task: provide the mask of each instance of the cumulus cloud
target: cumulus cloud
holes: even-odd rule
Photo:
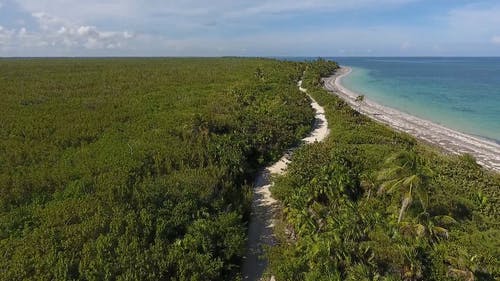
[[[25,37],[27,34],[27,29],[25,27],[21,27],[23,28],[20,28],[17,35],[21,38]]]
[[[89,54],[86,50],[90,52],[97,52],[105,50],[111,51],[125,47],[136,37],[135,33],[127,31],[118,31],[104,30],[92,25],[80,24],[42,12],[31,13],[31,17],[34,21],[35,25],[30,27],[20,26],[8,28],[0,25],[0,54],[29,56],[50,55],[78,55]]]
[[[222,0],[204,1],[198,0],[162,1],[116,0],[88,0],[84,2],[77,0],[15,0],[22,9],[31,13],[36,20],[38,30],[30,28],[24,33],[24,46],[43,43],[46,45],[69,48],[81,48],[89,50],[121,48],[143,48],[145,55],[152,54],[144,49],[154,45],[163,50],[164,54],[172,55],[183,54],[190,55],[194,54],[219,55],[223,52],[244,52],[248,49],[254,49],[259,43],[264,45],[271,42],[260,42],[249,39],[247,47],[241,44],[247,37],[258,36],[253,31],[266,29],[268,22],[284,16],[292,17],[304,12],[314,12],[323,11],[334,12],[369,8],[395,6],[418,0],[358,0],[342,1],[320,0],[291,1],[287,0],[256,0],[252,1],[236,0]],[[221,38],[223,33],[232,35]],[[136,29],[141,33],[127,31]],[[125,31],[115,31],[120,28]]]
[[[11,30],[4,27],[0,25],[0,46],[4,46],[10,43],[12,37],[14,36],[15,32],[14,30]]]
[[[126,43],[129,39],[133,38],[133,34],[126,31],[122,32],[108,31],[103,31],[94,26],[73,24],[69,21],[40,12],[32,15],[38,21],[38,30],[28,31],[24,26],[11,35],[9,39],[15,41],[25,47],[41,47],[49,45],[56,48],[73,47],[79,47],[89,49],[117,48]]]

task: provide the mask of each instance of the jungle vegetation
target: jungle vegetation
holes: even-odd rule
[[[272,192],[283,205],[281,221],[277,228],[279,244],[270,251],[270,272],[279,280],[496,280],[500,278],[500,228],[499,203],[500,177],[479,167],[471,156],[450,156],[360,115],[341,100],[322,89],[321,77],[332,74],[338,67],[336,63],[320,59],[309,63],[280,62],[275,60],[234,58],[206,59],[0,59],[0,280],[239,280],[239,264],[244,250],[253,176],[258,168],[276,159],[310,130],[314,116],[308,100],[295,85],[303,77],[303,86],[326,110],[331,133],[326,142],[306,146],[296,151],[286,175],[278,178]]]
[[[310,130],[314,116],[308,98],[295,87],[304,69],[304,64],[266,59],[242,59],[236,58],[194,59],[1,59],[0,67],[0,280],[230,280],[239,278],[239,268],[244,251],[251,194],[250,185],[256,169],[280,156],[285,149],[293,145]]]
[[[286,175],[277,178],[272,193],[282,204],[281,222],[276,231],[279,241],[278,246],[269,250],[270,273],[280,280],[500,280],[500,176],[481,168],[470,155],[451,156],[418,141],[406,134],[397,132],[360,114],[340,99],[323,89],[321,77],[330,75],[339,67],[333,62],[322,60],[309,64],[305,73],[303,86],[325,108],[331,132],[327,141],[306,146],[296,151]]]

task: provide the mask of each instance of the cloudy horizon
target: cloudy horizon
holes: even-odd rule
[[[61,0],[0,0],[0,57],[75,56],[500,56],[500,2],[488,0],[483,1],[447,0],[439,1],[417,0],[365,0],[337,1],[317,0],[303,1],[267,0],[245,1],[216,0],[209,3],[191,0],[181,2],[152,0],[148,1],[126,0],[89,1]]]

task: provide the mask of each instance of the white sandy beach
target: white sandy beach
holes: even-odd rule
[[[419,118],[377,103],[365,97],[364,101],[360,102],[354,100],[360,95],[347,89],[341,84],[342,78],[350,74],[351,69],[347,67],[342,67],[337,74],[328,78],[324,79],[326,89],[336,94],[350,104],[353,108],[361,113],[366,115],[375,120],[388,125],[395,129],[405,132],[425,141],[438,146],[451,153],[456,154],[463,154],[467,153],[473,155],[479,164],[488,169],[496,171],[500,171],[500,145],[490,141],[456,131],[430,121]]]

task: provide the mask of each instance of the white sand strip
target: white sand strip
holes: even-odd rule
[[[343,66],[334,76],[324,79],[326,89],[341,97],[357,111],[368,116],[373,119],[388,125],[397,130],[405,132],[425,141],[443,148],[444,150],[454,154],[461,154],[468,153],[474,156],[479,164],[488,169],[496,171],[500,171],[500,145],[490,141],[456,131],[437,124],[379,104],[365,97],[364,101],[358,103],[355,99],[360,95],[346,88],[341,84],[342,78],[350,74],[352,69]]]
[[[269,188],[272,186],[271,175],[276,174],[280,175],[284,173],[290,161],[293,151],[297,148],[292,148],[286,152],[284,156],[277,162],[258,173],[253,191],[253,196],[251,216],[249,224],[247,247],[247,253],[244,259],[242,269],[243,280],[249,280],[253,281],[262,280],[262,276],[267,266],[267,260],[263,257],[265,246],[272,246],[276,243],[273,234],[273,229],[276,217],[277,201],[272,198]],[[329,135],[328,123],[325,116],[325,111],[310,95],[311,105],[315,111],[315,120],[312,131],[309,136],[303,139],[303,143],[311,143],[323,141]],[[307,94],[307,91],[301,87],[301,81],[298,85],[301,91]],[[272,276],[270,280],[275,280]]]

